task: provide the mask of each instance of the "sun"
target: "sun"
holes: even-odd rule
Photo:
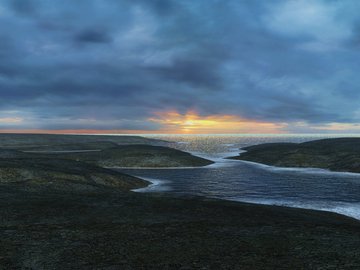
[[[161,124],[161,133],[195,134],[211,134],[220,133],[224,134],[231,133],[281,133],[281,130],[286,124],[249,120],[233,115],[212,115],[202,116],[193,111],[188,112],[184,114],[179,113],[176,111],[166,111],[164,112],[156,112],[154,117],[148,119],[149,121]]]
[[[194,121],[192,120],[188,120],[184,122],[184,125],[187,126],[193,126],[194,125]]]

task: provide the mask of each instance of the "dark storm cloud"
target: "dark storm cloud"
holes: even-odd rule
[[[292,123],[299,122],[313,125],[337,122],[357,123],[360,115],[358,86],[360,82],[357,72],[360,68],[359,33],[360,18],[356,11],[360,6],[359,1],[291,0],[268,1],[202,0],[197,1],[155,0],[102,0],[66,0],[60,1],[38,0],[5,0],[0,3],[0,118],[17,116],[25,120],[18,125],[25,128],[60,128],[137,129],[152,130],[160,127],[147,121],[157,111],[175,110],[182,113],[195,109],[200,115],[219,114],[232,114],[256,120]]]
[[[207,87],[208,89],[212,89],[215,87],[220,87],[219,82],[220,84],[221,79],[218,73],[217,66],[216,68],[217,62],[214,68],[213,63],[205,60],[197,61],[189,59],[190,60],[178,60],[174,62],[172,66],[168,67],[154,67],[150,69],[151,72],[165,79],[169,80],[173,80],[179,83],[187,83],[196,87]]]
[[[34,14],[36,10],[36,7],[32,0],[12,0],[11,2],[10,0],[10,5],[14,11],[18,13],[20,15],[27,15]]]
[[[92,29],[88,29],[83,31],[82,31],[77,34],[76,33],[75,40],[76,42],[85,43],[109,43],[113,40],[112,39],[106,32],[99,30]]]

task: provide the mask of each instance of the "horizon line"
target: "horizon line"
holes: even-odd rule
[[[86,132],[82,133],[78,132],[69,132],[35,131],[22,131],[18,132],[14,131],[1,131],[0,129],[0,134],[28,135],[77,135],[82,136],[80,135],[116,136],[196,136],[217,135],[228,136],[230,135],[255,136],[290,136],[294,135],[311,136],[316,136],[320,135],[325,136],[330,136],[339,135],[337,136],[345,135],[360,136],[360,133],[317,133],[100,133]]]

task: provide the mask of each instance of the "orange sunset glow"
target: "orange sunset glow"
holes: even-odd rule
[[[192,111],[182,114],[176,111],[165,111],[163,112],[157,112],[153,114],[155,116],[145,119],[148,121],[154,123],[159,124],[159,128],[154,130],[122,129],[101,130],[93,129],[68,129],[60,130],[32,129],[2,129],[0,133],[30,133],[37,134],[41,133],[54,134],[147,134],[151,133],[156,134],[234,134],[238,133],[247,134],[255,133],[264,134],[274,134],[283,133],[283,129],[287,124],[252,120],[233,115],[211,115],[201,116],[196,112]]]
[[[245,119],[234,115],[215,115],[201,116],[195,112],[191,111],[185,114],[181,114],[175,111],[168,111],[166,112],[157,112],[155,117],[149,119],[149,121],[158,123],[162,125],[161,133],[178,134],[212,134],[221,133],[225,134],[229,133],[281,133],[281,128],[285,127],[286,124],[257,121]]]

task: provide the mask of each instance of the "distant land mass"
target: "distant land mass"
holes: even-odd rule
[[[283,167],[307,167],[327,169],[332,171],[360,173],[360,138],[337,138],[333,139],[325,139],[317,140],[301,143],[269,143],[256,145],[242,148],[245,152],[235,157],[231,157],[231,159],[235,159],[261,163],[274,166]]]
[[[189,153],[163,146],[140,144],[119,145],[109,142],[92,142],[90,143],[82,143],[67,145],[55,145],[43,147],[32,147],[22,151],[14,149],[0,149],[0,156],[5,155],[19,158],[23,158],[62,159],[78,161],[94,164],[103,167],[190,167],[205,166],[214,163],[212,161],[192,155]]]
[[[165,143],[166,141],[142,137],[140,136],[129,136],[107,135],[72,135],[50,134],[6,134],[0,134],[0,148],[22,149],[57,150],[67,150],[73,148],[80,149],[80,147],[89,147],[87,143],[92,147],[93,143],[97,143],[100,148],[100,141],[106,146],[102,146],[106,148],[112,143],[114,145],[123,144],[152,144],[157,145]]]
[[[92,192],[117,190],[126,191],[147,186],[150,182],[109,169],[104,167],[178,167],[201,166],[212,164],[212,161],[197,157],[185,152],[160,145],[166,143],[165,141],[149,139],[135,136],[90,136],[76,135],[0,134],[0,185],[12,186],[28,190],[52,190],[70,192]]]

